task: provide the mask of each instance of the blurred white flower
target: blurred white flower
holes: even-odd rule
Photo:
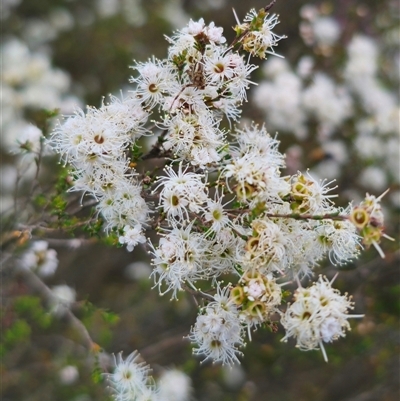
[[[64,8],[58,7],[60,8],[56,8],[52,9],[49,15],[49,19],[50,23],[58,32],[67,31],[73,28],[75,23],[73,14],[72,14],[65,8]]]
[[[0,20],[6,20],[10,15],[13,8],[18,6],[21,2],[21,0],[2,0],[0,3]]]
[[[39,276],[45,277],[53,275],[57,268],[58,264],[57,252],[53,249],[48,249],[48,243],[45,241],[34,241],[30,247],[22,256],[20,260],[20,267],[25,269],[29,269],[35,271]]]
[[[332,46],[336,43],[339,38],[340,34],[340,27],[338,23],[334,19],[330,17],[318,17],[313,21],[312,26],[313,30],[314,38],[317,44],[321,46]]]
[[[128,265],[126,267],[124,271],[124,275],[129,279],[134,280],[147,280],[150,276],[152,271],[151,267],[148,263],[140,261],[141,262],[135,262]]]
[[[359,177],[360,182],[364,187],[378,192],[382,191],[388,187],[387,176],[385,172],[381,167],[375,166],[367,166],[361,173]]]
[[[67,309],[69,309],[70,305],[75,302],[76,298],[76,291],[68,285],[59,285],[51,287],[52,294],[53,296],[50,300],[50,311],[57,316],[63,315]]]
[[[177,369],[173,369],[164,371],[157,383],[159,392],[158,396],[160,401],[189,401],[191,397],[192,390],[190,377],[181,371]]]
[[[315,63],[314,59],[310,56],[303,56],[299,61],[297,66],[297,70],[296,71],[299,76],[304,79],[310,77],[311,74],[314,67]]]
[[[352,100],[347,91],[344,87],[336,86],[333,80],[323,73],[316,73],[314,77],[312,84],[303,92],[301,104],[310,114],[316,118],[325,137],[331,135],[336,128],[349,117],[352,115]]]
[[[246,374],[242,366],[237,364],[236,364],[232,366],[223,366],[222,369],[222,375],[224,384],[231,390],[237,390],[242,386],[246,379]]]
[[[63,367],[59,372],[59,378],[61,383],[65,385],[71,385],[75,383],[78,380],[79,376],[79,372],[76,366],[70,365]]]
[[[42,131],[36,126],[30,124],[26,126],[26,127],[21,133],[18,139],[18,147],[16,147],[16,151],[20,153],[28,154],[30,153],[36,156],[39,154],[41,147],[41,140],[43,137]]]
[[[113,16],[120,12],[121,4],[120,0],[96,0],[96,1],[95,5],[97,12],[101,18],[108,18]]]

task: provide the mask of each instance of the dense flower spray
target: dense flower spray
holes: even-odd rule
[[[335,205],[332,182],[318,180],[309,173],[298,172],[290,176],[282,176],[286,158],[278,150],[279,141],[267,132],[266,127],[253,124],[238,126],[242,104],[252,83],[250,75],[257,67],[250,62],[249,55],[264,59],[284,37],[273,32],[278,22],[278,16],[269,14],[267,7],[258,11],[252,9],[235,28],[236,38],[229,46],[222,29],[203,20],[193,21],[167,39],[170,45],[167,59],[153,59],[133,65],[132,91],[120,99],[112,97],[98,109],[89,106],[86,113],[80,110],[58,125],[49,141],[70,169],[73,180],[71,191],[82,191],[97,200],[97,209],[104,222],[104,229],[129,251],[146,242],[145,229],[157,228],[159,242],[148,241],[153,267],[152,278],[161,295],[167,293],[176,299],[182,290],[203,298],[204,303],[188,337],[194,343],[194,353],[214,362],[230,365],[239,362],[242,348],[254,329],[264,325],[276,331],[279,318],[286,331],[285,340],[294,336],[301,350],[321,349],[327,360],[323,344],[344,336],[349,327],[348,318],[362,316],[347,314],[354,307],[349,297],[332,288],[333,282],[323,277],[306,289],[300,283],[305,276],[310,277],[320,261],[327,257],[334,265],[341,265],[357,257],[363,246],[374,245],[378,250],[384,227],[379,198],[370,195],[358,206],[339,207]],[[116,361],[116,371],[108,376],[118,399],[158,399],[153,384],[147,379],[148,367],[136,362],[137,353],[124,360],[119,356]],[[281,287],[289,282],[298,283],[293,302],[282,308],[283,294]],[[157,142],[147,154],[138,153],[140,137],[156,134]],[[158,158],[165,166],[161,175],[158,168],[142,173],[137,164]],[[319,76],[315,83],[326,88],[328,95],[333,90],[325,77]]]

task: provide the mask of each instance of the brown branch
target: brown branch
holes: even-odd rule
[[[92,198],[87,202],[83,204],[79,203],[79,206],[72,209],[67,212],[71,215],[73,215],[79,212],[85,208],[96,205],[99,201],[95,198]],[[72,204],[68,205],[67,206],[66,210],[70,205]]]
[[[300,220],[332,220],[343,221],[348,219],[348,216],[340,215],[336,213],[320,215],[303,214],[297,213],[284,214],[274,213],[266,213],[263,215],[272,218],[288,218]],[[250,209],[227,209],[226,212],[230,215],[235,216],[235,212],[239,214],[245,212],[250,212]]]
[[[301,220],[334,220],[343,221],[349,219],[347,218],[349,217],[335,214],[316,215],[302,214],[295,213],[291,214],[281,214],[268,213],[264,214],[268,217],[275,218],[289,218]]]
[[[179,334],[172,337],[165,338],[158,342],[145,347],[140,350],[140,354],[146,356],[146,359],[150,358],[153,355],[157,355],[162,354],[164,350],[169,349],[179,344],[179,345],[184,344],[184,340],[185,338],[183,334]]]
[[[182,287],[184,290],[195,296],[198,296],[202,298],[210,301],[214,301],[215,300],[214,297],[201,291],[200,289],[195,290],[184,284],[183,283]]]
[[[276,1],[277,0],[272,0],[271,3],[270,3],[266,6],[264,8],[265,12],[267,12],[275,5]]]

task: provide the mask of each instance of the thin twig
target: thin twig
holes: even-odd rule
[[[206,299],[210,301],[214,301],[215,300],[214,297],[201,291],[200,289],[193,289],[188,286],[184,284],[183,283],[182,287],[184,290],[192,294],[193,295],[198,296],[202,298]]]
[[[267,12],[275,5],[276,1],[277,0],[272,0],[271,3],[270,3],[266,6],[264,8],[265,12]]]
[[[47,300],[55,302],[59,302],[59,300],[48,286],[34,273],[31,270],[27,269],[18,271],[25,280],[29,286],[37,291]],[[64,316],[66,316],[69,322],[76,330],[79,333],[85,347],[90,351],[94,351],[99,350],[99,346],[92,340],[88,331],[82,322],[73,314],[69,308],[64,308]]]
[[[140,352],[142,356],[143,355],[147,357],[145,358],[147,359],[152,355],[158,355],[163,353],[166,349],[170,349],[170,348],[179,344],[183,344],[184,342],[183,341],[185,338],[183,334],[179,334],[172,337],[169,337],[162,340],[156,343],[154,343],[146,347],[142,348]]]
[[[268,217],[275,218],[289,218],[301,220],[336,220],[343,221],[348,219],[348,217],[346,216],[334,214],[317,215],[303,214],[294,213],[292,214],[281,214],[268,213],[264,214]]]
[[[74,208],[73,209],[68,211],[69,216],[70,215],[73,215],[88,207],[93,206],[99,203],[99,202],[96,198],[92,198],[92,199],[83,204],[79,203],[79,206]]]

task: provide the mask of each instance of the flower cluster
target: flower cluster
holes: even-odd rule
[[[224,364],[232,365],[233,363],[239,362],[237,355],[241,354],[238,350],[239,347],[244,345],[243,336],[243,329],[239,317],[239,312],[235,304],[229,296],[229,288],[219,289],[218,293],[214,298],[215,300],[209,303],[200,313],[191,331],[190,340],[198,346],[192,351],[196,355],[205,355],[205,360],[209,359],[213,361],[220,361]]]
[[[295,300],[287,309],[280,320],[286,331],[286,335],[282,340],[286,342],[289,337],[296,337],[297,345],[301,350],[311,350],[320,347],[323,353],[325,361],[327,361],[327,356],[322,342],[331,342],[337,338],[345,336],[345,331],[351,329],[347,318],[352,318],[363,317],[363,315],[349,315],[348,310],[353,308],[353,304],[346,294],[342,296],[339,291],[332,288],[331,283],[326,277],[320,276],[319,280],[310,287],[306,288],[299,287],[296,291],[294,296]]]
[[[251,334],[250,327],[260,325],[270,320],[270,316],[277,312],[282,300],[282,293],[280,285],[279,286],[272,274],[264,275],[255,269],[254,271],[249,271],[242,277],[237,286],[231,290],[231,297],[241,309],[240,316],[241,321],[246,323],[248,327],[248,335],[251,340]]]
[[[58,262],[57,253],[54,249],[49,249],[48,246],[49,245],[47,241],[34,241],[30,246],[28,250],[23,253],[19,262],[19,266],[24,269],[29,269],[35,271],[39,276],[46,277],[50,276],[54,274],[58,266]]]
[[[136,178],[137,174],[130,160],[125,153],[138,137],[142,136],[146,132],[144,125],[149,115],[144,109],[140,101],[133,97],[119,99],[112,96],[109,103],[105,104],[99,109],[88,107],[87,115],[80,110],[66,120],[64,124],[59,124],[53,132],[50,144],[61,156],[62,160],[73,168],[71,173],[74,182],[71,191],[81,191],[91,195],[99,201],[97,207],[106,221],[105,230],[125,231],[121,243],[134,244],[141,241],[140,231],[148,219],[149,208],[141,194],[141,185]],[[139,231],[137,239],[129,239],[132,235],[131,229]]]
[[[367,247],[373,245],[383,259],[385,256],[379,245],[382,237],[392,240],[395,240],[384,233],[384,216],[381,208],[380,201],[382,198],[388,191],[386,191],[377,198],[375,196],[367,194],[364,200],[358,205],[352,208],[350,219],[360,232],[360,236],[362,237],[362,243]]]
[[[212,361],[230,365],[238,362],[239,350],[257,327],[268,326],[275,330],[278,316],[287,331],[285,338],[296,336],[301,349],[314,349],[323,341],[331,341],[342,335],[348,327],[346,311],[353,305],[339,294],[326,279],[321,279],[308,290],[303,290],[299,281],[305,276],[312,276],[315,266],[326,257],[334,264],[344,264],[358,256],[362,244],[378,243],[383,234],[383,220],[379,207],[380,198],[369,197],[358,209],[337,207],[333,201],[332,183],[298,172],[290,176],[282,176],[286,158],[278,150],[279,141],[269,135],[265,127],[252,124],[232,128],[231,123],[238,120],[250,81],[250,74],[255,68],[241,52],[264,58],[282,38],[271,31],[278,22],[275,15],[269,16],[264,8],[258,12],[252,10],[235,29],[237,37],[229,47],[221,27],[194,20],[170,37],[168,57],[164,60],[153,59],[133,66],[138,75],[130,79],[134,86],[129,96],[119,99],[112,97],[98,109],[89,106],[86,114],[79,110],[54,130],[51,139],[52,146],[72,169],[73,185],[70,191],[82,191],[97,199],[97,209],[104,219],[106,232],[117,234],[120,244],[125,244],[130,252],[139,243],[145,243],[144,228],[156,228],[160,238],[157,244],[149,243],[153,266],[152,277],[161,295],[170,292],[175,299],[183,289],[206,299],[188,338],[195,344],[194,353]],[[119,391],[115,399],[137,399],[152,391],[152,384],[147,381],[148,368],[135,362],[137,355],[133,354],[124,361],[119,357],[116,373],[109,376],[112,386]],[[336,93],[329,81],[322,76],[314,82],[332,102],[334,119],[310,101],[306,107],[332,129],[345,118],[348,111],[345,94]],[[282,312],[282,283],[293,280],[299,283],[294,303]],[[157,157],[165,165],[162,176],[155,175],[160,166],[141,175],[136,168],[139,163]],[[152,135],[158,133],[157,143],[147,154],[140,154],[138,140],[145,135]],[[379,236],[366,234],[374,224],[379,227]],[[147,124],[151,116],[157,119],[151,129]],[[229,123],[230,129],[221,128],[223,119]],[[367,214],[373,223],[364,225]],[[310,97],[314,98],[314,89],[310,88]],[[224,284],[224,277],[229,277],[229,284]],[[313,319],[303,318],[308,312]]]
[[[1,125],[2,133],[1,138],[1,145],[9,148],[13,146],[17,138],[20,139],[20,144],[25,143],[20,132],[33,128],[26,117],[27,110],[51,109],[58,108],[63,112],[68,113],[72,111],[72,104],[79,104],[79,99],[68,94],[71,85],[69,76],[64,70],[53,68],[47,53],[30,51],[27,45],[19,39],[12,37],[2,43],[1,54],[1,82],[3,93],[3,109]]]
[[[246,16],[242,25],[238,20],[238,25],[235,29],[238,36],[243,36],[242,42],[243,49],[252,55],[264,59],[267,54],[275,54],[274,49],[278,41],[286,37],[275,34],[272,30],[279,23],[278,16],[274,14],[270,16],[265,9],[262,9],[257,12],[257,11],[253,9]]]

